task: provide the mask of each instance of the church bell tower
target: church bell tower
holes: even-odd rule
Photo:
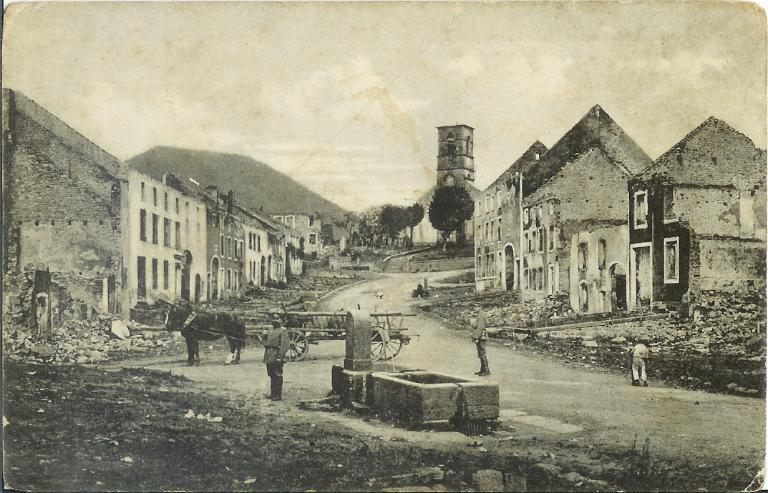
[[[437,186],[453,185],[466,182],[473,183],[475,173],[473,151],[473,128],[467,125],[461,124],[457,125],[437,127],[438,135],[437,178]]]

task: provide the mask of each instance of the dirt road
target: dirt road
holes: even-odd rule
[[[588,368],[581,369],[527,352],[521,343],[489,346],[489,357],[493,380],[499,382],[503,420],[514,428],[520,437],[534,437],[556,448],[565,441],[607,449],[625,450],[648,439],[651,456],[655,459],[683,460],[705,469],[726,467],[743,474],[745,487],[762,465],[765,445],[764,404],[762,400],[665,387],[661,382],[652,381],[649,388],[631,387],[626,376]],[[393,362],[400,366],[427,369],[473,379],[478,366],[476,351],[466,332],[445,329],[428,317],[418,316],[407,320],[410,332],[418,334]],[[183,357],[138,361],[129,364],[174,372],[215,389],[253,395],[255,400],[261,400],[268,384],[259,348],[246,350],[242,364],[236,367],[223,366],[224,351],[215,347],[203,347],[205,365],[191,368],[183,365]],[[325,309],[351,308],[358,304],[369,310],[410,311],[410,293],[420,278],[423,274],[391,274],[384,278],[355,285],[334,294],[325,301]],[[344,341],[324,341],[310,347],[310,358],[286,366],[286,406],[301,400],[324,397],[330,388],[330,367],[343,359]],[[428,274],[431,285],[456,272]]]

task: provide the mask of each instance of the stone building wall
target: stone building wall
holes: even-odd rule
[[[20,273],[50,272],[50,284],[43,295],[49,296],[46,307],[47,311],[59,310],[52,320],[62,317],[90,317],[97,313],[116,312],[121,309],[116,294],[120,288],[121,276],[120,207],[121,193],[120,162],[26,97],[5,88],[2,93],[3,109],[3,234],[4,272]],[[57,292],[71,301],[61,308],[53,297]],[[14,286],[6,284],[6,292],[13,297]]]

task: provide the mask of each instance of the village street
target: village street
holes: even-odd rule
[[[565,441],[606,448],[630,449],[635,438],[640,445],[647,437],[652,457],[684,458],[703,467],[728,460],[736,467],[754,463],[756,473],[761,462],[765,438],[764,405],[763,400],[668,387],[652,377],[650,388],[631,387],[627,376],[574,366],[527,351],[521,342],[492,343],[489,352],[492,379],[499,383],[503,423],[519,437],[536,437],[554,448]],[[189,368],[183,364],[185,356],[127,361],[120,364],[163,370],[182,375],[215,392],[251,396],[265,408],[282,407],[295,413],[297,402],[325,397],[331,388],[331,364],[341,364],[344,354],[344,341],[322,341],[317,345],[312,345],[307,360],[286,365],[284,403],[272,403],[263,398],[268,380],[261,359],[261,347],[247,347],[240,366],[224,366],[224,348],[203,347],[203,365]],[[409,330],[415,337],[392,362],[393,366],[425,369],[471,379],[478,366],[475,348],[466,331],[449,330],[423,315],[406,319]],[[425,274],[390,274],[383,278],[354,285],[329,296],[324,302],[324,309],[352,308],[357,304],[368,310],[409,311],[410,292]],[[387,427],[366,424],[345,416],[340,418],[349,426],[373,434],[382,434]],[[431,286],[442,278],[455,275],[455,271],[428,274]],[[452,432],[430,434],[430,440],[455,439]],[[426,433],[412,433],[412,439],[418,442]],[[745,487],[752,479],[745,470]]]

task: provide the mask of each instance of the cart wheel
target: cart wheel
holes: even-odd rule
[[[377,326],[372,329],[371,355],[373,361],[386,360],[394,358],[400,351],[402,347],[402,341],[398,339],[391,339],[387,330],[382,326]]]
[[[307,337],[303,332],[295,331],[289,331],[289,348],[286,354],[286,359],[289,361],[302,361],[308,352],[309,348]]]

